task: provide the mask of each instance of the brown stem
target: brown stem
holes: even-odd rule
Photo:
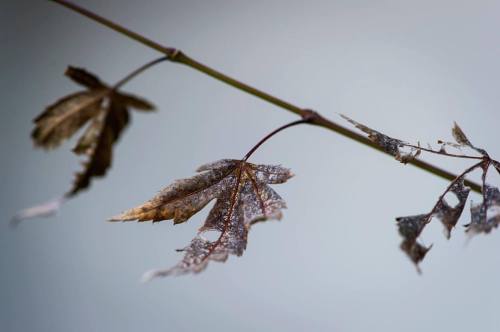
[[[284,125],[274,130],[263,138],[254,146],[253,146],[243,158],[242,161],[247,161],[252,154],[264,143],[272,137],[281,131],[282,131],[290,127],[306,123],[310,123],[310,119],[303,119],[301,120],[297,120]]]
[[[112,88],[112,90],[117,90],[133,78],[149,68],[161,62],[168,60],[168,56],[164,56],[159,58],[158,58],[151,61],[134,70],[115,84]]]
[[[216,79],[241,90],[298,115],[304,116],[304,109],[257,89],[217,71],[189,57],[175,48],[165,47],[149,39],[111,21],[76,5],[64,0],[50,0],[68,8],[89,18],[142,44],[158,51],[166,55],[170,61],[181,63],[206,74]],[[317,115],[310,123],[328,129],[362,144],[369,146],[381,152],[388,153],[365,137],[317,114]],[[409,161],[409,163],[435,175],[451,181],[456,178],[456,175],[433,165],[417,159]],[[470,181],[465,182],[473,191],[481,193],[481,185]]]
[[[482,184],[482,188],[483,206],[486,206],[486,180],[488,170],[491,163],[491,159],[487,156],[486,158],[482,163],[481,165],[483,169],[482,178],[481,176]],[[485,215],[484,220],[487,221],[487,215],[488,209],[486,208],[484,212]]]

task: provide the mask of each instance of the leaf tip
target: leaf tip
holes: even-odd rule
[[[148,283],[154,279],[158,278],[159,277],[164,277],[168,275],[169,275],[168,270],[164,270],[152,269],[143,273],[140,279],[140,283],[143,284]]]

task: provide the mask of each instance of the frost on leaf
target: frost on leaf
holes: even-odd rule
[[[447,238],[449,238],[451,230],[456,224],[462,213],[470,191],[470,188],[464,186],[464,178],[460,177],[455,180],[451,184],[429,213],[411,216],[401,217],[396,218],[398,228],[399,232],[403,238],[403,242],[401,244],[401,248],[416,265],[418,270],[418,265],[424,258],[431,247],[426,247],[420,244],[417,240],[423,230],[433,217],[440,219],[445,228]],[[454,206],[450,205],[445,198],[445,193],[452,192],[458,198],[458,203]]]
[[[126,221],[130,220],[147,221],[173,220],[174,224],[185,222],[215,198],[216,202],[196,237],[191,242],[188,246],[180,250],[186,253],[183,260],[173,267],[165,270],[157,270],[147,273],[146,280],[157,276],[178,275],[188,273],[197,273],[203,271],[210,260],[224,262],[230,254],[240,256],[246,248],[248,231],[254,223],[271,219],[281,219],[281,210],[287,206],[283,200],[269,185],[283,183],[293,175],[289,170],[280,166],[257,165],[238,160],[224,159],[202,166],[197,170],[201,173],[189,178],[176,181],[162,190],[152,199],[137,207],[111,218],[112,221]],[[209,231],[216,231],[219,235],[215,241],[204,239],[203,234]]]
[[[73,150],[77,154],[84,154],[89,158],[84,164],[84,170],[77,174],[73,186],[68,195],[72,195],[89,186],[91,178],[97,176],[103,176],[111,165],[113,144],[117,141],[121,133],[129,121],[129,108],[145,111],[150,111],[154,108],[152,104],[136,96],[119,92],[102,82],[94,75],[80,68],[70,67],[64,73],[73,81],[87,88],[86,90],[71,94],[59,100],[34,119],[35,127],[32,133],[34,144],[38,147],[49,149],[57,147],[65,140],[69,138],[84,126],[89,124]]]
[[[467,232],[471,232],[472,234],[483,233],[489,233],[493,228],[497,228],[500,221],[500,193],[498,188],[487,185],[483,186],[484,196],[482,204],[471,205],[471,221],[467,226]]]
[[[409,162],[414,159],[420,155],[421,150],[417,148],[411,147],[405,142],[401,140],[393,138],[381,133],[353,120],[345,115],[340,116],[352,124],[357,128],[367,134],[370,140],[381,148],[387,153],[395,157],[395,159],[405,164]],[[405,147],[407,150],[409,147],[409,151],[405,151]]]
[[[434,215],[440,219],[445,228],[446,236],[449,240],[451,234],[451,230],[455,227],[462,213],[464,208],[467,201],[468,196],[470,192],[470,188],[464,186],[464,181],[463,177],[453,183],[449,190],[450,192],[454,193],[458,200],[458,202],[455,206],[451,206],[445,199],[444,197],[440,199],[437,205],[436,204]]]

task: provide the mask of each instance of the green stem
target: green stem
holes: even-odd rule
[[[70,2],[62,0],[49,0],[57,3],[85,16],[142,44],[158,51],[166,55],[170,61],[174,62],[181,63],[206,74],[233,87],[287,110],[302,117],[310,116],[310,111],[299,107],[230,77],[191,58],[175,48],[167,47],[161,45],[149,39],[111,21]],[[367,138],[330,120],[327,119],[315,112],[314,118],[310,120],[310,123],[333,131],[357,142],[371,147],[379,151],[386,153],[385,151]],[[456,179],[456,175],[426,162],[414,158],[410,163],[415,166],[433,174],[448,180]],[[482,188],[479,184],[466,180],[465,183],[474,191],[480,193]]]

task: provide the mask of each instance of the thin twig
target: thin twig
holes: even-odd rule
[[[292,104],[230,77],[195,60],[175,48],[167,47],[161,45],[143,36],[70,2],[62,0],[50,0],[81,14],[144,45],[156,50],[166,55],[170,61],[184,64],[188,66],[236,88],[303,117],[305,114],[306,110]],[[316,113],[316,117],[309,123],[326,128],[362,144],[369,146],[381,152],[388,153],[365,137],[330,120]],[[409,161],[409,163],[430,173],[448,180],[456,179],[456,175],[426,162],[416,159]],[[481,185],[467,180],[466,184],[474,191],[481,193]]]
[[[483,158],[484,157],[477,156],[473,156],[454,154],[442,151],[438,151],[421,147],[420,146],[416,146],[412,144],[404,143],[404,146],[413,148],[427,152],[441,155],[443,156],[460,158],[467,159],[473,159],[482,160]]]

